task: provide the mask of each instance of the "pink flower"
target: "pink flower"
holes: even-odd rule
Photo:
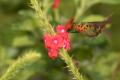
[[[66,33],[66,30],[64,26],[62,25],[58,25],[56,28],[57,33],[62,34]]]
[[[58,7],[60,3],[60,0],[54,0],[53,7],[53,9],[59,8]]]
[[[55,36],[52,36],[51,41],[51,48],[53,49],[57,49],[62,47],[63,45],[63,39],[60,35],[56,34]]]
[[[70,42],[69,37],[68,39],[64,39],[64,43],[63,47],[67,50],[70,50]]]
[[[54,59],[58,57],[58,50],[53,49],[49,49],[48,52],[48,56],[52,59]]]
[[[59,24],[56,28],[57,33],[62,36],[63,40],[63,44],[64,42],[63,46],[66,50],[70,50],[70,42],[69,38],[68,33],[65,28],[64,26],[60,25]]]
[[[48,48],[54,49],[52,48],[57,49],[61,47],[62,47],[63,43],[63,38],[59,35],[57,34],[53,36],[46,34],[44,37],[45,47]]]
[[[68,33],[65,28],[64,26],[60,25],[59,24],[56,28],[57,34],[53,35],[45,34],[44,39],[45,46],[48,50],[48,54],[50,58],[54,59],[58,57],[58,52],[60,48],[65,48],[66,50],[70,50],[70,40],[68,34]]]
[[[58,25],[56,28],[57,33],[63,37],[64,38],[68,38],[68,34],[64,26],[62,25]]]
[[[58,34],[52,36],[48,34],[45,34],[44,39],[45,46],[48,50],[48,54],[50,58],[54,59],[57,58],[58,54],[58,50],[62,47],[63,47],[64,42],[62,37]]]
[[[45,46],[46,48],[50,48],[51,46],[51,36],[49,34],[45,34],[44,39]]]

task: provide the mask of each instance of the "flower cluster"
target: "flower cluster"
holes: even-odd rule
[[[59,48],[65,48],[66,50],[70,50],[70,40],[67,32],[64,26],[60,25],[59,24],[56,28],[56,34],[54,35],[45,34],[44,38],[45,46],[48,50],[48,54],[50,58],[54,59],[57,58],[59,50],[61,49]]]

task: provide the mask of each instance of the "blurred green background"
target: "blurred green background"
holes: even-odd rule
[[[43,33],[40,28],[39,25],[40,25],[36,18],[34,10],[30,7],[30,1],[28,0],[0,0],[0,76],[4,75],[4,73],[9,66],[20,56],[26,51],[33,50],[35,50],[42,53],[42,59],[39,60],[39,62],[27,68],[26,68],[18,75],[13,79],[11,80],[72,80],[73,76],[71,76],[70,72],[65,68],[66,64],[60,59],[52,60],[48,57],[47,52],[41,39],[42,39]],[[81,73],[86,80],[120,80],[120,26],[120,0],[82,0],[84,2],[82,7],[84,7],[85,11],[81,14],[78,17],[78,22],[85,21],[99,21],[104,18],[112,14],[112,21],[111,25],[107,28],[99,35],[95,37],[89,37],[79,34],[70,34],[71,40],[71,50],[69,51],[69,55],[73,57],[73,61],[78,68]],[[44,10],[46,10],[46,15],[48,16],[49,20],[54,27],[58,24],[65,24],[71,17],[75,16],[77,9],[82,10],[78,8],[80,8],[81,0],[61,0],[60,5],[57,12],[54,12],[50,6],[53,2],[53,0],[39,0],[41,3],[43,11]],[[55,18],[56,13],[58,18],[58,19]]]

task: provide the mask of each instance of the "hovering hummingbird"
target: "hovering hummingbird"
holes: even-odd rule
[[[87,35],[91,37],[97,36],[98,35],[102,32],[106,25],[111,23],[112,19],[111,21],[111,16],[110,16],[108,17],[104,20],[103,21],[89,22],[88,22],[74,23],[73,20],[75,19],[72,18],[66,25],[68,32],[75,33],[82,33]],[[72,23],[72,25],[71,26],[67,24]]]

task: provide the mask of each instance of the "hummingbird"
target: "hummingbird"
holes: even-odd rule
[[[77,23],[73,22],[73,18],[66,24],[71,23],[72,23],[72,25],[68,27],[66,25],[68,32],[73,33],[82,33],[88,36],[93,37],[98,35],[102,32],[106,25],[111,23],[112,22],[111,15],[109,16],[105,19],[102,21],[88,22],[83,22]]]

